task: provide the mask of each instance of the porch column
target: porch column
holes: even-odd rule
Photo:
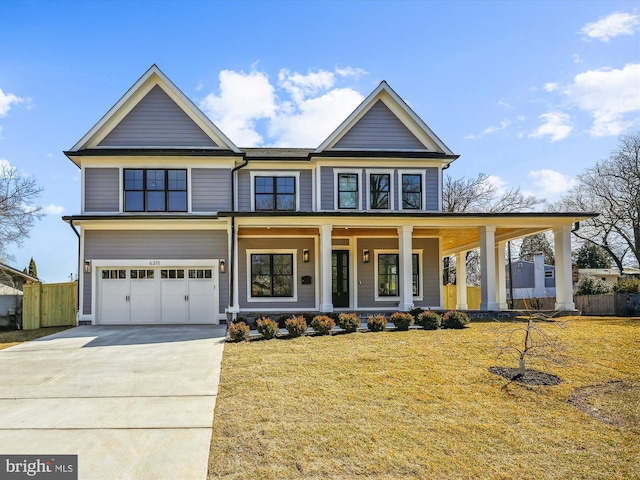
[[[467,278],[466,259],[467,251],[463,252],[456,253],[456,293],[457,295],[456,310],[468,310],[467,295]]]
[[[495,264],[496,266],[496,280],[497,302],[499,310],[507,310],[506,287],[505,251],[506,242],[496,242],[496,248],[495,252],[496,260]]]
[[[331,275],[332,257],[332,225],[321,225],[320,230],[320,258],[321,266],[320,271],[321,275],[321,279],[320,298],[321,296],[320,309],[321,312],[333,312],[332,293],[332,279]]]
[[[556,297],[555,310],[575,310],[575,305],[573,301],[571,253],[571,225],[564,225],[553,229],[554,238],[555,260],[556,288]]]
[[[498,306],[496,299],[496,274],[495,251],[495,226],[484,226],[479,228],[480,240],[480,255],[481,277],[481,310],[497,310]]]
[[[413,226],[403,226],[398,228],[399,240],[399,268],[400,290],[400,298],[399,307],[401,311],[408,312],[414,308],[413,297],[412,264],[412,238]]]

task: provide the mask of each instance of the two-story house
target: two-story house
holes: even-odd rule
[[[589,216],[581,213],[472,214],[442,213],[442,171],[458,158],[387,84],[383,81],[329,137],[314,148],[238,148],[154,64],[87,134],[65,154],[81,169],[81,214],[63,218],[78,233],[80,244],[80,283],[79,322],[92,324],[217,323],[228,314],[353,311],[406,311],[416,307],[442,307],[442,257],[458,254],[458,308],[466,309],[464,254],[480,247],[482,275],[482,310],[506,309],[504,250],[507,240],[552,229],[555,235],[557,270],[557,309],[574,309],[571,286],[570,231],[574,223]]]

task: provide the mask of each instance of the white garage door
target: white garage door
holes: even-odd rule
[[[117,268],[111,267],[98,269],[97,302],[98,324],[169,324],[192,323],[217,323],[218,302],[217,271],[215,266],[199,267],[141,268],[135,267]]]

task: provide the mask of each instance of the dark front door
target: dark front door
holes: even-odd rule
[[[337,250],[332,252],[332,300],[334,308],[337,307],[349,307],[349,251]]]

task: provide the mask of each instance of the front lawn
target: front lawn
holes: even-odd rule
[[[0,331],[0,350],[26,342],[56,333],[72,327],[66,326],[62,327],[49,327],[30,330],[22,330]]]
[[[640,319],[571,317],[557,332],[570,357],[569,366],[557,367],[531,361],[526,366],[557,375],[563,381],[557,386],[522,386],[487,371],[492,366],[518,367],[506,357],[498,359],[495,340],[512,327],[512,323],[473,323],[465,330],[449,330],[367,333],[226,344],[210,454],[209,477],[257,479],[318,478],[438,479],[443,478],[638,478],[637,461],[640,456],[640,363]],[[591,385],[598,391],[579,404],[567,400]],[[624,385],[609,397],[602,385]],[[606,421],[611,416],[625,420],[617,423]],[[591,407],[610,415],[598,415]]]

